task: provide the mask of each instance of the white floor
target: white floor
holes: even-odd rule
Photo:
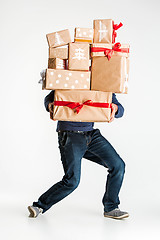
[[[127,206],[131,209],[122,209],[125,210],[129,210],[130,217],[123,220],[117,220],[105,218],[103,216],[102,207],[93,202],[90,206],[86,200],[76,201],[77,196],[73,196],[58,204],[53,207],[46,213],[35,219],[28,218],[27,203],[28,200],[24,199],[18,200],[12,196],[12,203],[7,199],[2,199],[0,215],[0,233],[1,239],[10,240],[10,239],[15,240],[35,239],[39,240],[43,239],[47,240],[51,239],[60,240],[81,240],[86,239],[99,240],[121,240],[158,239],[160,235],[160,221],[159,217],[160,213],[160,208],[158,209],[158,203],[147,208],[135,206]]]

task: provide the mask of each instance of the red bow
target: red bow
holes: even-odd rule
[[[93,47],[91,48],[91,52],[105,52],[103,53],[107,56],[108,60],[110,60],[114,52],[114,51],[126,53],[129,53],[129,48],[121,48],[121,43],[117,42],[119,43],[115,43],[112,47],[112,49],[97,47]]]
[[[117,36],[116,30],[117,30],[124,25],[120,22],[119,24],[114,24],[114,20],[113,22],[113,30],[112,39],[112,43],[115,43],[115,39]]]
[[[94,107],[109,108],[113,107],[112,106],[112,104],[110,103],[105,103],[93,102],[90,100],[88,100],[82,103],[77,102],[63,101],[54,101],[54,105],[57,106],[66,106],[72,109],[76,109],[75,110],[77,113],[78,114],[80,110],[81,110],[84,105],[86,105]]]
[[[105,52],[106,57],[107,55],[108,60],[110,60],[115,50],[116,51],[121,52],[121,48],[120,50],[121,44],[119,42],[115,44],[114,44],[112,48],[113,49],[110,49],[106,51]]]
[[[112,49],[106,49],[104,52],[108,59],[109,60],[110,60],[115,50],[116,51],[121,52],[121,48],[120,50],[121,44],[119,43],[117,43],[113,45]]]

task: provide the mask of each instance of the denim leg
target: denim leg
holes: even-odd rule
[[[33,205],[39,207],[43,209],[43,213],[49,209],[52,205],[58,202],[64,198],[76,189],[80,181],[81,169],[81,160],[87,148],[85,136],[83,134],[77,133],[65,132],[61,132],[63,133],[58,133],[59,145],[59,147],[61,155],[61,160],[62,162],[65,175],[64,175],[62,180],[53,185],[50,189],[43,194],[42,194],[38,200],[38,202],[34,202]]]
[[[91,139],[84,157],[85,158],[92,161],[104,166],[104,167],[108,168],[109,173],[107,177],[105,192],[104,196],[102,201],[104,206],[104,211],[108,212],[116,208],[117,208],[120,203],[119,198],[119,193],[123,180],[125,169],[125,163],[117,153],[110,143],[103,137],[98,129],[96,129],[93,133]]]

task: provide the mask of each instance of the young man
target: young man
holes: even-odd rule
[[[57,127],[59,146],[64,172],[65,173],[61,181],[53,185],[50,189],[40,196],[37,202],[33,202],[33,205],[28,207],[30,213],[29,217],[38,217],[39,213],[43,213],[47,211],[50,207],[58,202],[64,198],[76,189],[80,181],[81,169],[81,159],[85,158],[101,165],[108,169],[109,173],[107,177],[106,187],[102,202],[104,207],[104,216],[112,218],[119,219],[125,218],[129,216],[128,212],[123,212],[117,207],[120,203],[118,195],[121,187],[124,175],[125,169],[125,164],[121,158],[117,153],[110,143],[103,137],[98,129],[93,129],[94,123],[90,122],[78,122],[62,121],[58,121]],[[112,99],[112,110],[110,122],[112,122],[115,117],[118,118],[122,117],[124,112],[124,108],[118,101],[115,94],[113,94]],[[54,99],[54,91],[51,91],[45,98],[45,106],[47,111],[49,111],[49,105]]]

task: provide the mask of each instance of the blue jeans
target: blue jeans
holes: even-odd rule
[[[108,174],[107,178],[105,191],[102,202],[104,206],[104,211],[108,212],[118,207],[120,203],[118,195],[121,187],[124,175],[125,169],[125,163],[120,157],[110,143],[103,137],[98,129],[94,129],[94,130],[86,132],[72,132],[66,131],[58,133],[59,147],[61,155],[61,159],[65,173],[61,181],[54,184],[51,188],[41,195],[37,202],[34,202],[33,205],[39,207],[43,209],[43,213],[48,210],[51,206],[55,204],[64,198],[76,189],[80,181],[81,169],[81,162],[82,158],[85,158],[101,165],[108,169]]]

